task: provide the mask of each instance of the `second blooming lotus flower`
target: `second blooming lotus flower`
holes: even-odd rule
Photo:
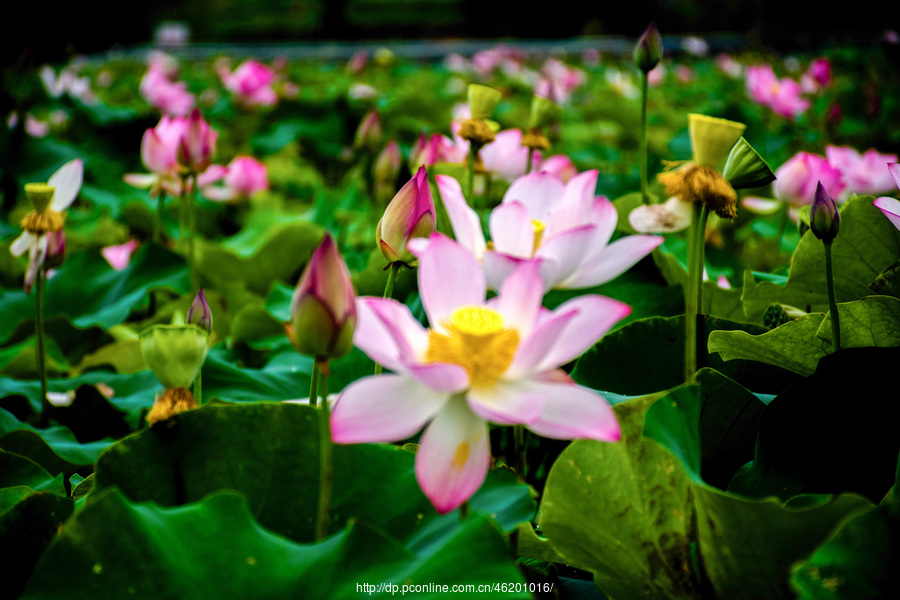
[[[595,195],[597,171],[585,171],[564,184],[556,175],[545,172],[531,173],[516,180],[508,189],[500,205],[492,211],[489,224],[492,242],[490,248],[486,243],[479,218],[473,209],[467,205],[458,182],[451,177],[439,175],[436,180],[457,240],[483,262],[488,287],[497,290],[521,262],[536,262],[546,290],[554,288],[575,289],[599,285],[615,278],[647,255],[663,241],[663,237],[650,235],[631,235],[609,243],[618,219],[616,209],[607,198]]]
[[[339,443],[391,442],[407,439],[426,426],[416,457],[415,473],[421,489],[440,513],[450,512],[467,500],[481,487],[490,466],[488,422],[504,425],[524,425],[539,435],[560,439],[583,438],[616,442],[620,437],[620,427],[609,404],[597,392],[575,385],[559,367],[578,357],[631,311],[627,305],[602,296],[586,295],[570,300],[552,311],[542,308],[543,285],[535,263],[525,263],[505,280],[498,296],[486,301],[487,283],[476,258],[466,249],[437,232],[429,238],[410,243],[419,261],[418,280],[423,306],[432,327],[423,328],[405,305],[391,299],[367,297],[357,300],[359,320],[353,343],[393,373],[364,378],[345,388],[332,413],[333,439]]]

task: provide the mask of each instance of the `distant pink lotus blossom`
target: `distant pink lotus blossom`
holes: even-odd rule
[[[845,188],[842,178],[841,171],[822,156],[800,151],[775,171],[776,179],[772,186],[776,198],[795,207],[812,204],[818,182],[820,182],[836,196]]]
[[[508,182],[512,182],[526,173],[529,149],[521,145],[523,134],[520,129],[511,129],[498,132],[494,141],[487,144],[481,149],[479,154],[485,167],[486,171]],[[540,152],[538,158],[535,162],[539,162]]]
[[[845,193],[842,197],[839,191],[833,191],[828,185],[824,186],[836,197],[841,196],[844,200],[847,194],[874,195],[891,190],[895,184],[887,167],[888,163],[896,163],[898,159],[897,154],[880,154],[876,150],[871,149],[862,154],[851,147],[840,147],[829,145],[826,149],[826,156],[829,163],[841,172],[845,189]]]
[[[813,61],[801,78],[801,86],[804,92],[814,94],[829,86],[831,82],[831,65],[827,58],[818,58]]]
[[[659,63],[651,70],[647,73],[648,84],[651,88],[659,85],[664,81],[666,74],[666,70],[665,66],[661,63]]]
[[[175,82],[171,80],[172,72],[171,64],[164,56],[152,59],[147,71],[141,81],[139,88],[142,97],[149,103],[161,111],[164,115],[175,116],[181,116],[190,112],[195,103],[195,96],[188,92],[184,82]]]
[[[615,443],[621,436],[619,424],[608,402],[597,392],[577,385],[558,367],[581,355],[631,311],[627,305],[598,295],[581,295],[550,311],[542,307],[543,285],[535,263],[522,264],[506,279],[497,297],[486,301],[487,284],[475,256],[449,238],[436,232],[428,239],[419,238],[409,245],[418,260],[418,288],[430,326],[427,330],[413,316],[408,307],[392,299],[369,297],[357,299],[358,324],[352,341],[391,373],[359,379],[345,388],[331,413],[331,431],[336,444],[390,442],[407,439],[424,428],[415,460],[415,476],[422,490],[440,514],[452,511],[469,499],[483,484],[491,463],[488,422],[504,425],[524,425],[540,436],[561,439],[585,438]]]
[[[900,201],[894,198],[886,197],[878,197],[873,204],[880,209],[895,227],[900,231]],[[887,168],[897,187],[900,188],[900,164],[892,163]]]
[[[247,107],[262,106],[272,106],[277,103],[278,97],[272,87],[272,83],[274,79],[274,72],[267,66],[257,61],[251,59],[244,62],[232,73],[220,72],[220,77],[224,85],[235,97],[240,104]]]
[[[554,175],[544,172],[533,172],[514,181],[507,190],[501,204],[492,211],[489,222],[492,246],[487,246],[479,217],[465,201],[459,182],[453,177],[438,175],[436,180],[457,240],[483,263],[486,278],[490,289],[500,289],[507,276],[522,262],[536,263],[546,289],[575,289],[596,286],[614,279],[656,248],[663,240],[661,236],[643,235],[627,236],[610,243],[618,219],[615,207],[607,198],[594,195],[598,171],[587,171],[578,175],[565,184]]]
[[[749,95],[756,102],[772,109],[775,113],[792,120],[807,110],[811,103],[801,96],[801,88],[799,83],[788,77],[778,79],[770,65],[749,66],[746,73],[746,84]]]
[[[213,201],[227,201],[239,199],[248,199],[258,192],[269,188],[267,169],[260,161],[248,156],[237,156],[226,166],[224,176],[221,180],[221,185],[210,185],[203,188],[203,197]]]
[[[101,253],[113,269],[120,271],[126,268],[130,261],[132,254],[139,246],[138,241],[133,239],[125,243],[117,245],[107,246],[102,249]]]
[[[539,165],[533,170],[550,173],[558,177],[563,183],[567,183],[571,179],[578,174],[577,168],[568,156],[564,155],[553,155],[540,161]]]
[[[719,53],[716,58],[716,64],[718,68],[731,77],[736,79],[742,77],[744,72],[744,68],[742,64],[727,53]]]
[[[182,171],[178,155],[182,141],[188,130],[189,120],[181,116],[172,117],[163,116],[157,126],[146,130],[141,141],[141,158],[144,165],[150,172],[145,174],[126,174],[123,178],[126,183],[139,188],[150,188],[152,197],[162,192],[174,197],[180,195],[182,190]],[[209,165],[198,177],[198,185],[204,187],[222,178],[225,174],[225,168],[220,165]]]

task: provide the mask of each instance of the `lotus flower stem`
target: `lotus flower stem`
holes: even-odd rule
[[[192,183],[191,188],[192,198],[188,205],[188,261],[190,277],[192,284],[192,290],[196,290],[199,286],[198,275],[196,271],[194,237],[196,225],[196,210],[198,191],[198,175],[195,171],[192,175]]]
[[[162,232],[163,226],[162,224],[164,211],[165,193],[160,190],[157,203],[157,209],[153,223],[152,236],[153,241],[159,244],[162,242]]]
[[[192,387],[193,387],[192,393],[198,405],[203,405],[202,394],[202,370],[198,372],[196,378],[194,379]]]
[[[839,312],[836,300],[833,269],[832,248],[833,240],[824,241],[825,255],[826,281],[828,294],[832,333],[832,341],[835,351],[841,350],[841,336],[840,329]]]
[[[330,516],[330,506],[333,482],[333,452],[330,427],[330,415],[327,400],[323,398],[322,406],[318,406],[319,386],[324,383],[319,358],[314,361],[310,387],[310,405],[317,409],[319,421],[319,457],[320,461],[319,478],[319,497],[318,502],[315,535],[316,541],[322,541],[328,534],[328,524]]]
[[[517,462],[516,470],[519,475],[520,480],[524,482],[525,478],[526,462],[526,435],[524,426],[520,425],[516,425],[513,430],[514,434],[514,450]]]
[[[693,207],[692,221],[689,235],[688,278],[688,284],[685,291],[685,378],[686,382],[692,381],[697,369],[698,335],[698,323],[702,302],[702,277],[704,265],[705,235],[706,224],[709,213],[706,205],[695,203]]]
[[[526,162],[525,174],[529,174],[532,170],[533,164],[533,158],[534,150],[530,148],[528,150]]]
[[[43,311],[43,299],[44,283],[45,277],[43,268],[39,268],[36,277],[35,285],[36,307],[36,358],[38,373],[41,384],[41,394],[40,399],[41,405],[40,424],[43,428],[48,424],[50,407],[47,394],[48,388],[46,369],[46,362],[44,336]]]
[[[648,85],[648,73],[642,71],[642,98],[641,121],[640,146],[640,163],[641,191],[643,204],[649,204],[649,200],[647,192],[648,182],[647,171],[648,167],[647,130]]]
[[[474,194],[475,167],[478,151],[474,148],[474,144],[472,144],[468,156],[468,168],[469,176],[466,197],[469,198],[473,208],[476,204]]]
[[[776,256],[781,255],[781,247],[784,235],[789,219],[789,208],[787,203],[782,203],[780,220],[776,236]]]
[[[396,261],[389,264],[389,271],[384,293],[382,298],[391,298],[393,293],[394,286],[399,272],[403,264],[401,261]],[[382,371],[382,365],[376,363],[374,371],[374,375],[379,375]]]

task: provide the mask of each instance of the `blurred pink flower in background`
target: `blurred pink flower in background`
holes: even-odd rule
[[[773,191],[776,198],[795,207],[812,204],[818,181],[836,197],[845,188],[840,170],[831,164],[825,157],[805,152],[799,152],[776,170],[776,179],[773,185]]]
[[[522,265],[507,278],[497,297],[486,301],[487,284],[475,256],[449,238],[437,233],[426,239],[418,239],[409,245],[417,257],[419,289],[430,329],[422,327],[406,306],[392,299],[367,297],[357,299],[358,322],[353,343],[393,373],[363,378],[345,388],[335,405],[330,419],[335,443],[401,442],[425,427],[415,461],[416,480],[439,513],[450,512],[474,495],[484,481],[490,466],[489,422],[504,425],[524,425],[539,435],[559,439],[583,438],[611,442],[620,440],[620,428],[612,408],[599,393],[575,384],[559,367],[582,354],[631,311],[627,305],[602,296],[584,295],[566,302],[553,311],[542,308],[543,286],[535,264]]]
[[[487,144],[479,152],[486,171],[510,183],[525,174],[529,149],[521,145],[523,134],[521,130],[513,129],[497,132],[494,141]],[[540,153],[536,153],[539,161]]]
[[[555,58],[547,58],[541,67],[540,78],[535,88],[534,94],[548,99],[558,104],[566,104],[570,99],[573,92],[586,82],[586,74],[582,70],[571,66]]]
[[[792,119],[806,111],[810,105],[809,101],[801,96],[801,87],[797,82],[788,77],[778,79],[769,64],[748,67],[746,73],[746,85],[749,95],[755,102],[768,107],[781,116]]]
[[[117,245],[107,246],[101,249],[101,253],[113,269],[120,271],[126,268],[130,261],[132,254],[139,246],[137,240],[132,239],[125,243]]]
[[[732,78],[739,78],[743,76],[744,72],[744,68],[741,63],[728,54],[723,52],[717,55],[715,63],[716,62],[717,67]]]
[[[538,166],[534,171],[545,172],[552,174],[559,178],[562,182],[566,183],[571,179],[578,174],[577,168],[568,156],[559,154],[561,155],[553,155],[542,160]]]
[[[831,65],[827,58],[820,58],[813,60],[806,72],[801,76],[801,87],[805,93],[814,94],[829,86],[831,82]]]
[[[39,70],[39,76],[49,95],[53,98],[59,98],[66,95],[79,100],[85,104],[96,104],[96,96],[91,89],[90,79],[86,77],[78,77],[75,64],[64,67],[57,75],[52,67],[45,65]]]
[[[141,81],[139,88],[142,97],[165,115],[174,116],[181,116],[190,112],[195,103],[195,96],[188,92],[184,82],[174,82],[171,78],[175,76],[177,68],[172,58],[162,54],[154,54],[150,59],[148,69]]]
[[[683,83],[688,83],[694,80],[696,77],[694,70],[687,66],[683,65],[678,65],[675,72],[676,78]]]
[[[661,62],[652,69],[647,73],[648,80],[648,84],[651,88],[660,84],[664,81],[666,74],[666,68]]]
[[[227,67],[219,69],[219,75],[224,85],[235,97],[240,104],[247,107],[262,106],[271,106],[277,103],[278,97],[272,87],[272,83],[274,79],[274,73],[271,68],[255,60],[250,59],[240,64],[234,72],[229,72]]]
[[[260,191],[267,190],[269,186],[267,168],[260,162],[254,158],[247,156],[236,156],[225,168],[224,176],[221,180],[222,185],[210,185],[203,188],[204,197],[213,201],[226,201],[249,198]]]
[[[880,154],[876,150],[871,149],[862,154],[850,147],[840,147],[829,145],[826,149],[826,156],[829,164],[842,173],[845,194],[841,194],[841,190],[835,191],[823,181],[825,186],[833,196],[843,201],[851,193],[862,195],[874,195],[891,190],[896,186],[890,172],[886,166],[890,163],[896,163],[898,159],[897,154]]]
[[[142,163],[151,172],[144,174],[125,174],[123,178],[126,183],[139,188],[150,188],[152,197],[162,192],[172,196],[180,196],[182,189],[182,173],[178,155],[182,140],[188,130],[189,120],[182,116],[171,117],[163,116],[157,126],[146,130],[141,141],[141,155]],[[225,168],[219,165],[211,165],[198,176],[198,185],[202,187],[221,179],[225,174]]]

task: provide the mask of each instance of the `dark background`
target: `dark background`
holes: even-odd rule
[[[873,2],[866,0],[839,5],[825,2],[778,0],[734,0],[723,2],[688,0],[630,0],[613,2],[598,0],[557,0],[537,4],[539,8],[526,12],[527,2],[507,0],[166,0],[153,2],[91,1],[57,4],[28,0],[16,4],[22,15],[5,14],[1,24],[2,64],[64,62],[74,54],[88,54],[149,44],[160,21],[183,21],[189,25],[193,42],[292,42],[337,40],[356,41],[402,39],[505,38],[564,39],[578,36],[609,35],[638,37],[650,22],[656,22],[663,35],[728,33],[743,35],[752,46],[774,50],[815,50],[829,44],[871,44],[881,38],[885,29],[900,26]]]

